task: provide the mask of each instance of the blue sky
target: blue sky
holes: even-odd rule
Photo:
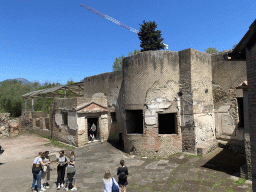
[[[85,4],[135,29],[139,30],[143,20],[148,21],[156,21],[158,29],[162,31],[163,42],[168,45],[170,51],[180,51],[191,47],[203,52],[209,47],[215,47],[220,51],[230,49],[241,40],[251,24],[255,20],[256,0],[250,0],[193,0],[157,0],[74,0],[0,0],[0,81],[7,79],[24,78],[32,82],[36,81],[43,82],[47,81],[65,84],[71,79],[78,83],[85,77],[112,71],[112,66],[116,57],[123,55],[128,56],[129,52],[140,48],[140,41],[137,34],[130,31],[80,6],[80,4]]]

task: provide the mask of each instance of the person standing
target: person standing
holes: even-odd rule
[[[43,166],[42,179],[42,184],[41,188],[43,189],[44,188],[49,188],[49,182],[48,184],[49,179],[50,179],[48,175],[50,172],[50,160],[48,154],[49,156],[49,151],[46,151],[42,154],[44,155],[44,159],[43,157],[42,159],[44,163],[48,163],[47,165]]]
[[[32,188],[33,192],[35,192],[35,184],[37,181],[37,190],[40,192],[44,192],[41,189],[41,170],[37,173],[33,173],[33,177]],[[32,163],[32,167],[34,163],[35,164],[41,166],[47,165],[47,163],[43,163],[42,158],[41,159],[42,152],[39,152],[38,155],[39,156],[35,158],[33,164]]]
[[[128,173],[128,169],[125,165],[125,164],[124,160],[122,160],[120,161],[121,167],[118,168],[117,173],[118,177],[118,181],[119,187],[120,185],[119,192],[121,192],[123,190],[125,192],[126,192],[126,187],[128,184],[127,177]]]
[[[42,169],[41,172],[42,170],[41,175],[41,190],[45,191],[47,189],[45,189],[43,184],[46,176],[46,171],[47,165],[42,165]],[[43,152],[42,151],[41,156],[43,163],[46,163],[45,158],[45,152]]]
[[[45,151],[45,158],[48,159],[49,163],[50,162],[47,166],[47,172],[46,176],[47,176],[46,184],[46,188],[49,188],[50,187],[48,182],[50,181],[50,173],[51,169],[50,164],[51,163],[49,155],[49,151]]]
[[[57,171],[58,175],[57,180],[58,187],[57,188],[59,191],[60,187],[64,187],[64,180],[65,174],[65,170],[67,163],[67,159],[64,153],[64,150],[62,150],[58,153],[61,155],[57,158]]]
[[[92,142],[95,138],[96,128],[96,126],[93,122],[93,126],[92,124],[90,131],[90,135],[92,139]]]
[[[103,178],[103,186],[104,184],[103,192],[112,192],[112,188],[113,182],[118,186],[118,184],[114,178],[112,177],[111,176],[110,171],[106,171]]]
[[[68,191],[69,182],[70,183],[74,184],[73,185],[73,189],[72,187],[71,191],[75,191],[77,190],[76,186],[75,171],[76,170],[75,167],[75,155],[74,151],[70,151],[69,153],[71,158],[70,159],[69,161],[68,159],[69,165],[69,166],[73,167],[74,171],[75,172],[70,173],[67,173],[66,185],[64,189],[64,190]]]

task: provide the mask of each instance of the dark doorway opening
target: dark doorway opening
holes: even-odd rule
[[[93,124],[93,122],[96,126],[96,131],[94,135],[95,137],[95,139],[99,139],[99,135],[98,126],[99,128],[98,123],[98,118],[89,118],[87,119],[88,131],[88,139],[89,137],[91,132],[89,131],[91,127]]]
[[[176,113],[168,113],[166,114],[158,114],[158,118],[159,134],[177,134],[177,124]]]
[[[126,110],[126,124],[127,134],[143,134],[143,110]]]
[[[238,127],[240,128],[244,128],[244,111],[243,102],[243,98],[237,98],[238,106],[239,120]]]

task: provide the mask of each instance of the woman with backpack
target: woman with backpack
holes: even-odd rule
[[[127,178],[128,172],[128,168],[125,166],[123,165],[125,165],[124,160],[121,160],[120,163],[122,167],[119,167],[117,171],[118,179],[118,183],[120,187],[119,190],[119,192],[123,191],[122,190],[122,188],[124,192],[126,192],[126,187],[128,184]]]
[[[111,177],[110,171],[106,171],[104,175],[103,181],[104,189],[103,187],[103,192],[117,192],[119,191],[119,187],[117,182],[116,181],[113,177]]]
[[[39,156],[35,158],[33,164],[32,163],[33,168],[32,166],[33,179],[32,188],[33,192],[35,192],[35,183],[37,180],[37,190],[40,192],[44,192],[41,189],[41,172],[42,166],[44,166],[50,163],[43,163],[41,156],[42,158],[42,152],[39,152],[38,155]]]
[[[67,159],[64,153],[64,150],[62,150],[58,153],[61,155],[57,158],[57,171],[58,175],[57,180],[58,187],[57,188],[59,191],[60,187],[64,187],[64,182],[65,170],[67,163]]]

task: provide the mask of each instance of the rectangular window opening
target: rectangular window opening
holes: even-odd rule
[[[238,110],[239,120],[238,127],[240,128],[244,128],[244,111],[243,102],[243,98],[237,98],[238,106]]]
[[[177,134],[177,120],[176,113],[167,113],[165,114],[158,114],[158,126],[159,134]]]
[[[111,118],[113,123],[116,123],[117,121],[116,117],[116,113],[114,112],[109,113],[111,114]]]
[[[67,112],[63,112],[62,115],[63,124],[66,125],[68,125],[68,113]]]
[[[143,110],[126,110],[126,124],[127,134],[143,134]]]

